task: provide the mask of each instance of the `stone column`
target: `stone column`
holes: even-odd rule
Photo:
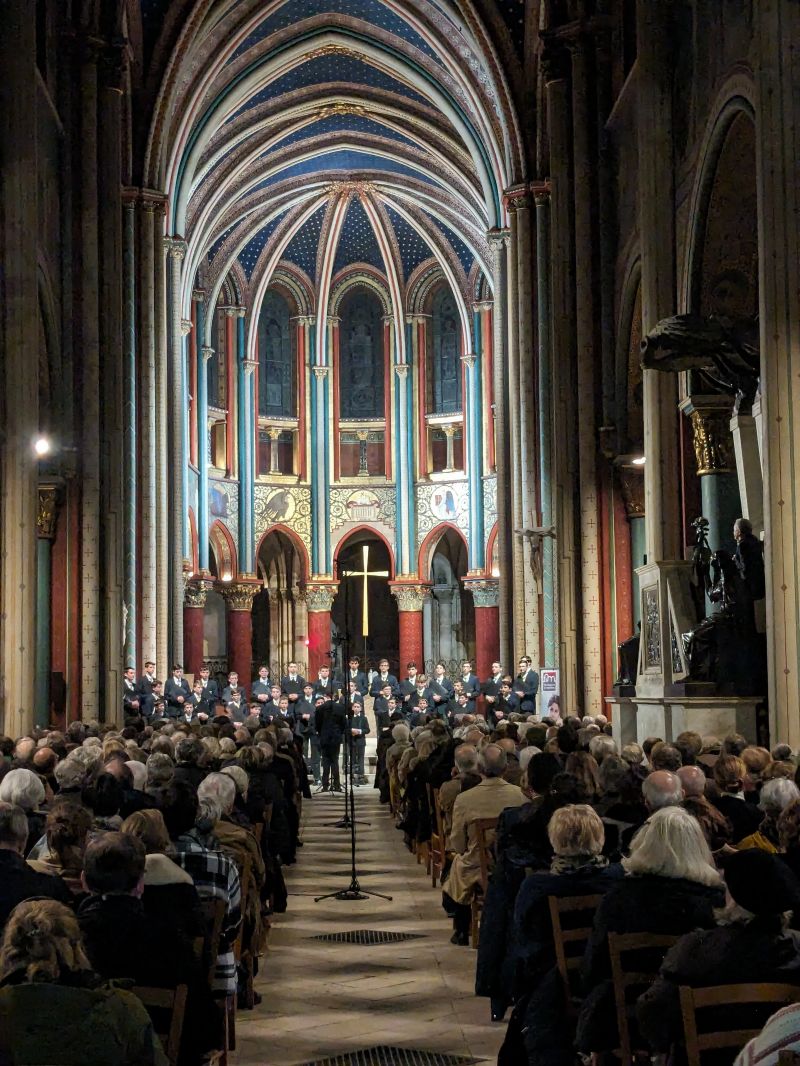
[[[155,289],[156,250],[161,238],[156,232],[161,219],[154,203],[145,199],[139,211],[138,301],[139,305],[138,367],[136,407],[139,413],[136,427],[139,439],[141,459],[137,481],[139,513],[145,518],[138,529],[140,550],[140,572],[143,576],[140,591],[140,625],[142,660],[156,659],[159,586],[157,564],[157,543],[158,515],[164,508],[158,506],[158,452],[156,430],[156,414],[157,404],[155,322],[156,318]],[[163,673],[170,665],[163,661],[156,664]],[[132,661],[126,658],[125,665]]]
[[[169,333],[170,355],[169,395],[172,425],[169,515],[170,527],[170,569],[169,582],[170,626],[172,658],[179,662],[183,652],[183,626],[184,568],[186,537],[186,523],[187,479],[185,410],[186,402],[184,346],[181,311],[181,265],[186,255],[186,243],[180,238],[168,238],[166,242],[169,264]]]
[[[226,601],[227,613],[227,631],[229,670],[238,672],[241,684],[249,684],[252,671],[252,602],[259,589],[259,585],[251,580],[222,585],[222,592]]]
[[[641,620],[641,607],[640,582],[637,568],[644,566],[647,559],[646,552],[644,491],[644,471],[642,466],[633,464],[624,457],[620,457],[618,464],[621,488],[630,529],[630,547],[632,578],[632,598],[633,632],[637,633],[637,627]]]
[[[2,418],[3,438],[0,444],[0,709],[0,729],[14,737],[32,725],[34,707],[37,469],[32,443],[39,426],[37,374],[31,372],[39,331],[37,296],[36,108],[41,96],[36,90],[35,22],[28,0],[12,0],[4,5],[0,50],[0,153],[0,261],[3,265],[3,314],[0,318],[3,359]]]
[[[454,655],[452,614],[453,616],[453,598],[456,590],[448,586],[433,586],[432,592],[438,606],[438,638],[436,642],[438,646],[438,658],[448,663],[453,659]]]
[[[420,584],[390,583],[391,591],[398,604],[399,632],[399,663],[401,673],[405,671],[406,663],[416,662],[420,672],[424,671],[423,616],[423,605],[430,586]]]
[[[312,583],[306,586],[308,657],[308,677],[315,678],[321,665],[330,665],[329,653],[331,649],[331,610],[338,588],[338,582]]]
[[[204,658],[204,612],[208,592],[213,590],[214,586],[213,580],[202,580],[186,582],[183,617],[184,625],[184,652],[182,661],[185,672],[190,673],[197,677]]]
[[[198,548],[198,568],[201,574],[209,573],[210,556],[209,535],[209,468],[210,462],[209,443],[208,364],[214,354],[214,349],[204,345],[204,306],[202,301],[197,301],[195,334],[197,343],[197,414],[198,478],[197,528]],[[240,564],[244,569],[244,564],[240,559]]]
[[[41,484],[38,491],[37,540],[36,622],[35,689],[35,724],[46,728],[50,723],[51,628],[52,543],[55,537],[58,506],[58,487],[51,484]]]
[[[500,661],[504,669],[513,671],[513,664],[502,660],[500,656],[499,633],[499,610],[498,605],[499,593],[498,582],[493,579],[473,579],[464,580],[465,587],[473,595],[475,619],[475,672],[479,678],[487,678],[490,674],[491,664],[496,661]]]
[[[236,350],[237,354],[239,401],[237,408],[239,462],[239,554],[242,567],[249,572],[255,572],[254,491],[256,472],[256,460],[257,412],[254,391],[254,374],[258,363],[247,358],[245,328],[245,307],[232,309],[236,317]]]
[[[493,254],[493,375],[495,419],[498,530],[497,545],[499,580],[500,645],[504,661],[510,661],[514,637],[513,630],[513,562],[512,535],[510,518],[511,494],[509,439],[507,420],[508,405],[507,384],[507,254],[509,235],[507,230],[493,230],[487,235]]]
[[[647,334],[661,319],[675,313],[674,177],[672,103],[674,67],[671,26],[674,4],[669,0],[637,0],[638,174],[643,334]],[[680,559],[682,530],[679,503],[677,401],[677,376],[645,369],[643,386],[645,451],[646,549],[649,563]]]
[[[137,356],[136,305],[136,203],[133,197],[127,195],[123,202],[123,354],[124,360],[123,397],[124,526],[123,543],[124,565],[123,610],[123,666],[137,665],[137,481],[138,447]]]
[[[702,514],[709,522],[709,544],[712,551],[722,548],[730,551],[734,550],[733,523],[742,513],[740,504],[730,428],[730,412],[733,400],[728,396],[692,396],[681,402],[680,409],[690,418],[698,476],[700,480]]]
[[[466,388],[464,428],[465,441],[469,446],[465,448],[467,481],[469,486],[469,569],[479,571],[485,567],[485,534],[483,488],[483,452],[482,429],[483,406],[481,391],[482,367],[482,338],[479,312],[473,312],[473,351],[465,354],[462,359],[465,369]]]
[[[169,367],[166,270],[167,264],[164,236],[166,201],[162,200],[156,204],[153,214],[152,238],[155,274],[154,290],[155,404],[155,432],[156,452],[154,462],[156,490],[160,485],[163,494],[169,482],[169,465],[170,459],[168,443],[169,394],[168,389]],[[155,505],[156,548],[155,585],[156,609],[155,648],[143,649],[146,656],[155,658],[158,668],[166,672],[169,668],[169,625],[170,605],[169,586],[170,550],[170,517],[166,497]]]
[[[757,135],[759,238],[762,422],[764,458],[764,483],[770,727],[772,741],[800,745],[800,610],[798,606],[800,502],[797,492],[798,412],[800,408],[800,315],[798,309],[800,254],[800,171],[797,160],[797,125],[800,114],[800,6],[792,0],[763,0],[752,9],[756,45]]]

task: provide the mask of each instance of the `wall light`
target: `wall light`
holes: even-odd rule
[[[33,446],[35,453],[38,457],[42,458],[50,454],[52,450],[52,443],[49,437],[44,436],[40,436],[35,439]]]
[[[225,573],[224,575],[223,573],[221,580],[224,582],[231,582],[232,580],[232,574],[230,573]]]
[[[646,461],[646,456],[640,456],[632,460],[632,465],[641,466],[645,465]]]

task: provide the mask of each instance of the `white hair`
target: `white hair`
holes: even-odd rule
[[[721,886],[722,879],[714,867],[710,850],[697,820],[682,807],[673,806],[661,809],[652,814],[633,838],[629,855],[621,860],[627,874],[638,875],[653,875],[676,879],[683,879],[710,886]]]
[[[39,777],[31,770],[24,768],[17,768],[8,772],[0,782],[0,800],[20,807],[27,811],[35,810],[45,800],[45,789]]]
[[[793,781],[783,778],[778,778],[767,782],[762,787],[758,806],[763,812],[771,811],[780,812],[800,798],[800,790]]]
[[[615,742],[610,736],[600,734],[592,737],[589,743],[589,751],[599,764],[606,755],[617,754],[617,746]]]
[[[408,725],[404,723],[398,723],[392,728],[391,735],[395,742],[409,741],[410,737],[410,731]]]
[[[528,766],[535,754],[536,755],[541,754],[541,749],[534,745],[528,745],[519,751],[518,759],[520,768],[524,775],[527,770]]]
[[[138,791],[144,791],[146,787],[147,777],[147,768],[144,763],[136,759],[131,759],[126,764],[131,773],[134,789]]]
[[[223,811],[227,813],[231,810],[235,802],[236,792],[236,786],[234,781],[230,776],[219,773],[211,773],[199,784],[197,792],[199,801],[210,797],[217,799]]]
[[[249,780],[247,773],[241,766],[235,765],[228,765],[220,771],[221,774],[229,776],[234,782],[237,792],[244,797],[248,794]]]
[[[78,759],[68,757],[57,764],[54,770],[54,776],[60,790],[79,788],[83,785],[85,770],[83,763]]]

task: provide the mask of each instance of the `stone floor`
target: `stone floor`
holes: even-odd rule
[[[448,944],[452,929],[441,909],[441,895],[407,850],[373,787],[356,789],[357,816],[371,823],[358,828],[358,872],[362,887],[394,896],[391,903],[374,897],[358,902],[329,900],[314,904],[314,896],[346,887],[350,880],[350,836],[346,830],[325,826],[343,813],[342,796],[321,794],[304,804],[304,846],[298,853],[298,863],[286,871],[290,906],[286,914],[275,918],[268,953],[256,984],[264,1000],[254,1011],[237,1013],[237,1053],[231,1057],[236,1066],[294,1066],[383,1044],[463,1056],[476,1063],[494,1062],[506,1027],[489,1023],[489,1002],[473,996],[475,952]],[[355,930],[380,930],[414,934],[419,938],[389,945],[352,945],[313,940],[315,936]]]

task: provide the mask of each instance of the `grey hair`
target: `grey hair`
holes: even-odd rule
[[[408,741],[410,738],[410,730],[407,724],[403,723],[397,723],[393,728],[391,734],[394,741],[397,742]]]
[[[131,759],[126,765],[127,765],[133,779],[133,786],[135,790],[142,791],[146,788],[147,776],[147,769],[145,764],[135,759]]]
[[[79,788],[82,786],[85,775],[85,768],[81,761],[75,758],[68,757],[57,764],[54,770],[54,776],[57,784],[60,790]]]
[[[220,773],[210,773],[198,786],[197,794],[200,801],[208,797],[216,798],[219,802],[223,812],[227,814],[234,805],[236,794],[236,786],[231,777]]]
[[[753,525],[749,520],[743,517],[740,517],[735,520],[734,525],[744,535],[753,534]]]
[[[589,743],[589,749],[590,753],[600,765],[605,755],[610,755],[617,754],[617,747],[616,743],[612,738],[605,735],[598,735],[593,737]]]
[[[541,749],[534,745],[528,745],[520,750],[518,758],[520,769],[524,775],[526,771],[530,762],[535,755],[541,754]]]
[[[767,782],[762,787],[758,806],[763,812],[773,811],[778,813],[800,798],[800,790],[793,781],[783,778],[778,778]],[[3,794],[0,789],[0,796]]]
[[[497,745],[493,744],[488,744],[479,751],[478,756],[478,766],[479,770],[483,776],[488,778],[501,777],[507,768],[507,756],[505,751]]]
[[[229,776],[235,784],[236,792],[246,798],[249,786],[249,779],[247,773],[241,766],[235,765],[228,765],[220,771],[221,774]]]
[[[11,844],[21,849],[27,841],[29,829],[28,822],[24,810],[19,806],[0,801],[0,844]]]
[[[476,771],[478,766],[478,753],[475,747],[469,744],[462,744],[456,749],[454,757],[455,765],[459,772],[464,773]]]
[[[196,827],[200,832],[207,833],[211,831],[222,816],[222,808],[219,799],[210,795],[199,799],[198,810],[195,822]]]
[[[148,787],[161,787],[167,785],[172,779],[174,772],[174,765],[172,759],[164,753],[157,752],[152,754],[148,757],[146,765],[147,773],[147,783]]]
[[[637,743],[632,742],[623,746],[620,754],[622,759],[631,766],[637,766],[643,763],[644,759],[644,753],[642,747]]]
[[[657,811],[646,821],[633,838],[629,856],[622,859],[622,865],[627,874],[638,875],[648,874],[676,879],[684,879],[713,887],[722,886],[722,878],[714,867],[711,853],[698,821],[682,807],[672,806]]]
[[[17,768],[8,772],[0,782],[0,800],[20,807],[24,810],[34,810],[45,800],[45,789],[40,779],[33,771],[23,768]]]
[[[684,797],[682,782],[677,775],[669,771],[658,771],[662,774],[668,774],[668,778],[659,779],[665,782],[664,787],[655,780],[656,774],[649,775],[644,781],[642,787],[642,793],[649,809],[654,811],[680,804]]]

